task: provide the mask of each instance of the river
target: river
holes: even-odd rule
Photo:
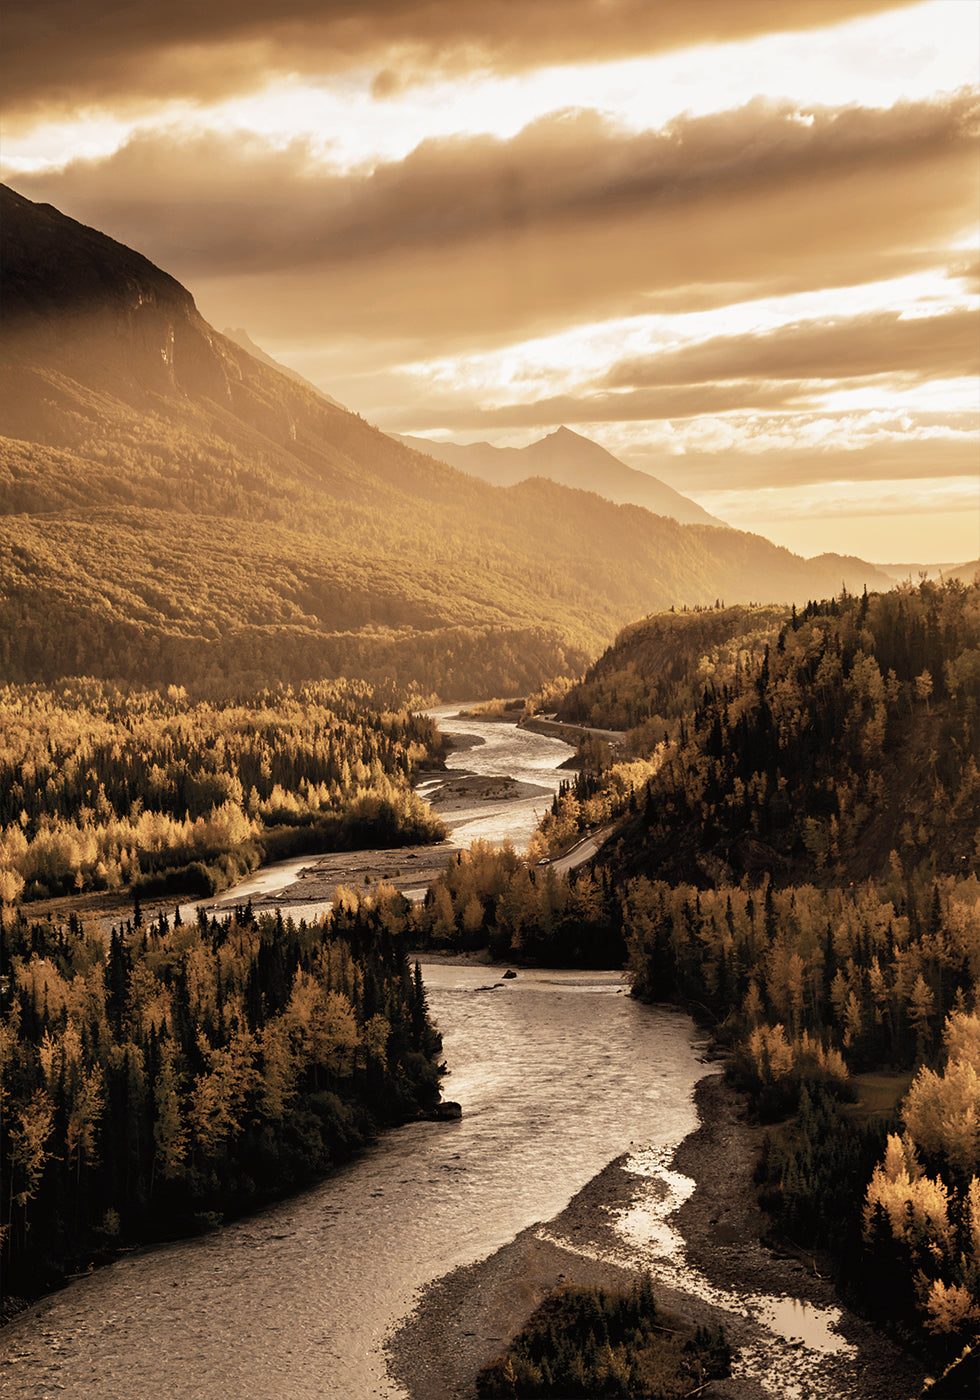
[[[632,1142],[669,1147],[695,1126],[690,1093],[702,1071],[687,1017],[668,1010],[652,1011],[631,1001],[615,974],[526,973],[490,991],[496,979],[491,969],[427,966],[425,972],[431,1010],[444,1032],[446,1061],[453,1067],[445,1092],[463,1103],[464,1119],[449,1124],[411,1124],[385,1134],[373,1150],[314,1189],[213,1234],[130,1255],[44,1300],[5,1329],[0,1394],[21,1397],[99,1397],[103,1400],[356,1400],[403,1395],[387,1378],[382,1343],[388,1329],[410,1311],[417,1288],[449,1270],[491,1253],[524,1227],[553,1215],[597,1172]]]
[[[463,717],[459,705],[444,705],[427,711],[456,742],[446,756],[446,772],[427,774],[418,785],[419,794],[434,805],[449,831],[449,840],[435,846],[298,856],[269,864],[228,891],[207,907],[219,913],[250,899],[257,909],[278,908],[284,916],[310,919],[330,911],[337,884],[362,884],[366,873],[374,884],[384,880],[412,899],[423,899],[429,883],[418,883],[423,868],[428,881],[434,880],[458,851],[482,840],[498,846],[509,840],[519,850],[526,845],[567,774],[560,767],[575,752],[565,741],[517,728],[516,723]],[[196,904],[186,904],[179,911],[185,921],[195,918]],[[146,906],[151,915],[156,907],[169,914],[170,905]]]
[[[366,1155],[299,1196],[208,1235],[130,1254],[46,1298],[10,1323],[0,1339],[0,1394],[22,1400],[135,1400],[402,1400],[404,1393],[387,1373],[383,1340],[410,1311],[421,1287],[459,1265],[486,1257],[530,1224],[550,1219],[613,1158],[631,1151],[640,1185],[637,1210],[621,1222],[623,1240],[636,1239],[642,1257],[676,1256],[678,1240],[643,1208],[642,1178],[659,1180],[652,1198],[682,1199],[686,1183],[665,1170],[673,1149],[696,1125],[691,1091],[705,1071],[693,1023],[682,1013],[632,1002],[618,973],[525,971],[505,982],[493,968],[422,964],[431,1011],[442,1032],[449,1075],[443,1092],[464,1107],[461,1122],[407,1125],[389,1132]],[[469,737],[485,737],[487,743],[461,752],[458,760],[471,772],[477,760],[518,778],[524,735],[508,754],[507,725],[489,724],[477,735],[467,721]],[[558,785],[554,767],[569,752],[566,745],[532,736],[552,747],[552,774],[535,778],[546,791]]]
[[[525,848],[563,780],[567,781],[570,775],[559,767],[574,754],[574,747],[559,739],[516,727],[516,723],[462,717],[457,706],[441,706],[428,711],[444,732],[453,734],[461,746],[447,753],[446,769],[490,780],[504,774],[513,779],[519,790],[514,796],[485,797],[468,804],[464,799],[441,812],[456,844],[469,846],[479,839],[498,845],[508,840],[518,849]],[[442,779],[434,778],[420,788],[421,795],[440,786]]]

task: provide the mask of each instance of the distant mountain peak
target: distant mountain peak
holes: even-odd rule
[[[715,527],[699,507],[565,427],[527,449],[450,446],[467,477],[436,460],[446,449],[424,440],[401,445],[264,360],[250,336],[243,347],[205,322],[188,290],[133,250],[52,210],[0,189],[4,243],[4,313],[0,334],[4,391],[0,396],[5,471],[0,472],[0,541],[5,565],[0,597],[0,681],[30,681],[74,673],[165,685],[184,675],[224,686],[238,676],[291,681],[335,675],[387,678],[454,695],[515,693],[555,674],[574,674],[629,619],[677,605],[763,597],[803,600],[875,582],[875,570],[814,566],[758,537]],[[496,472],[503,491],[471,478]],[[700,524],[677,523],[683,508]]]
[[[617,504],[639,505],[655,514],[683,523],[729,528],[694,502],[651,474],[631,468],[599,444],[563,424],[549,434],[521,448],[496,447],[486,443],[460,444],[394,435],[400,440],[466,473],[498,485],[514,485],[535,475],[575,489],[591,491]]]

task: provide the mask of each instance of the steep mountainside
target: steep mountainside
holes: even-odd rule
[[[599,445],[564,426],[551,434],[523,448],[499,448],[488,443],[458,444],[397,435],[397,440],[427,453],[466,473],[500,486],[512,485],[536,476],[578,489],[592,491],[613,502],[639,505],[655,514],[669,517],[684,523],[720,525],[724,524],[694,502],[651,475],[632,469]]]
[[[687,526],[540,480],[500,490],[390,439],[310,388],[262,363],[204,322],[187,290],[137,253],[47,207],[3,189],[5,308],[2,347],[5,388],[0,407],[0,678],[21,681],[78,673],[159,682],[300,679],[341,673],[414,679],[447,695],[524,689],[549,674],[577,672],[626,619],[658,607],[766,597],[801,601],[840,588],[841,577],[754,536],[707,526]],[[851,588],[875,577],[869,565],[846,580]]]

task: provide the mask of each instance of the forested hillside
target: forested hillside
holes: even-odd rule
[[[840,589],[839,562],[807,562],[757,537],[709,526],[687,526],[540,480],[498,490],[394,441],[316,392],[260,362],[202,321],[189,292],[140,255],[56,212],[3,189],[5,299],[2,347],[5,383],[0,419],[0,678],[17,684],[83,674],[144,684],[225,686],[230,678],[255,685],[345,675],[417,683],[448,696],[526,690],[553,673],[573,677],[627,619],[656,607],[758,598],[800,600]],[[875,582],[875,570],[859,563],[844,568],[849,588]]]
[[[843,596],[778,615],[767,609],[722,608],[654,617],[631,626],[563,703],[561,713],[606,727],[634,721],[629,756],[606,755],[602,771],[583,769],[556,800],[530,853],[563,850],[586,829],[618,821],[596,864],[563,878],[551,868],[478,847],[459,856],[419,909],[405,911],[410,939],[456,950],[488,945],[498,957],[539,963],[629,966],[636,996],[680,1003],[711,1023],[733,1056],[731,1073],[761,1117],[777,1121],[760,1171],[763,1194],[783,1246],[823,1249],[851,1301],[895,1328],[943,1374],[936,1394],[971,1397],[977,1392],[980,1316],[980,789],[976,760],[980,722],[980,587],[953,581],[861,597]]]
[[[700,699],[706,679],[723,674],[732,676],[777,633],[788,612],[781,604],[686,609],[649,616],[624,628],[606,651],[562,697],[556,713],[561,721],[631,732],[631,746],[635,752],[647,751],[659,742],[665,729],[676,731],[678,720],[693,712]]]
[[[849,595],[792,609],[739,607],[673,612],[635,622],[560,701],[560,718],[627,731],[632,758],[652,767],[641,789],[632,781],[631,811],[604,855],[617,869],[703,884],[749,878],[831,885],[887,875],[893,867],[914,868],[925,860],[938,873],[959,873],[976,863],[980,736],[980,584],[903,585],[888,593]],[[577,831],[626,810],[621,777],[615,765],[605,778],[582,772],[557,803],[544,828],[555,848]]]
[[[688,720],[664,749],[639,811],[623,831],[616,860],[625,867],[697,882],[767,876],[776,880],[835,884],[885,875],[893,863],[909,869],[926,862],[937,874],[972,869],[977,859],[977,816],[980,806],[980,586],[921,584],[870,597],[844,597],[793,612],[772,643],[714,668],[709,656],[697,676],[704,689]]]

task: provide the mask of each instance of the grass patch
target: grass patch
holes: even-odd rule
[[[868,1121],[875,1118],[890,1116],[897,1111],[911,1084],[912,1076],[909,1071],[899,1072],[871,1072],[851,1077],[849,1083],[857,1097],[857,1102],[849,1105],[842,1105],[842,1113],[853,1121]]]

